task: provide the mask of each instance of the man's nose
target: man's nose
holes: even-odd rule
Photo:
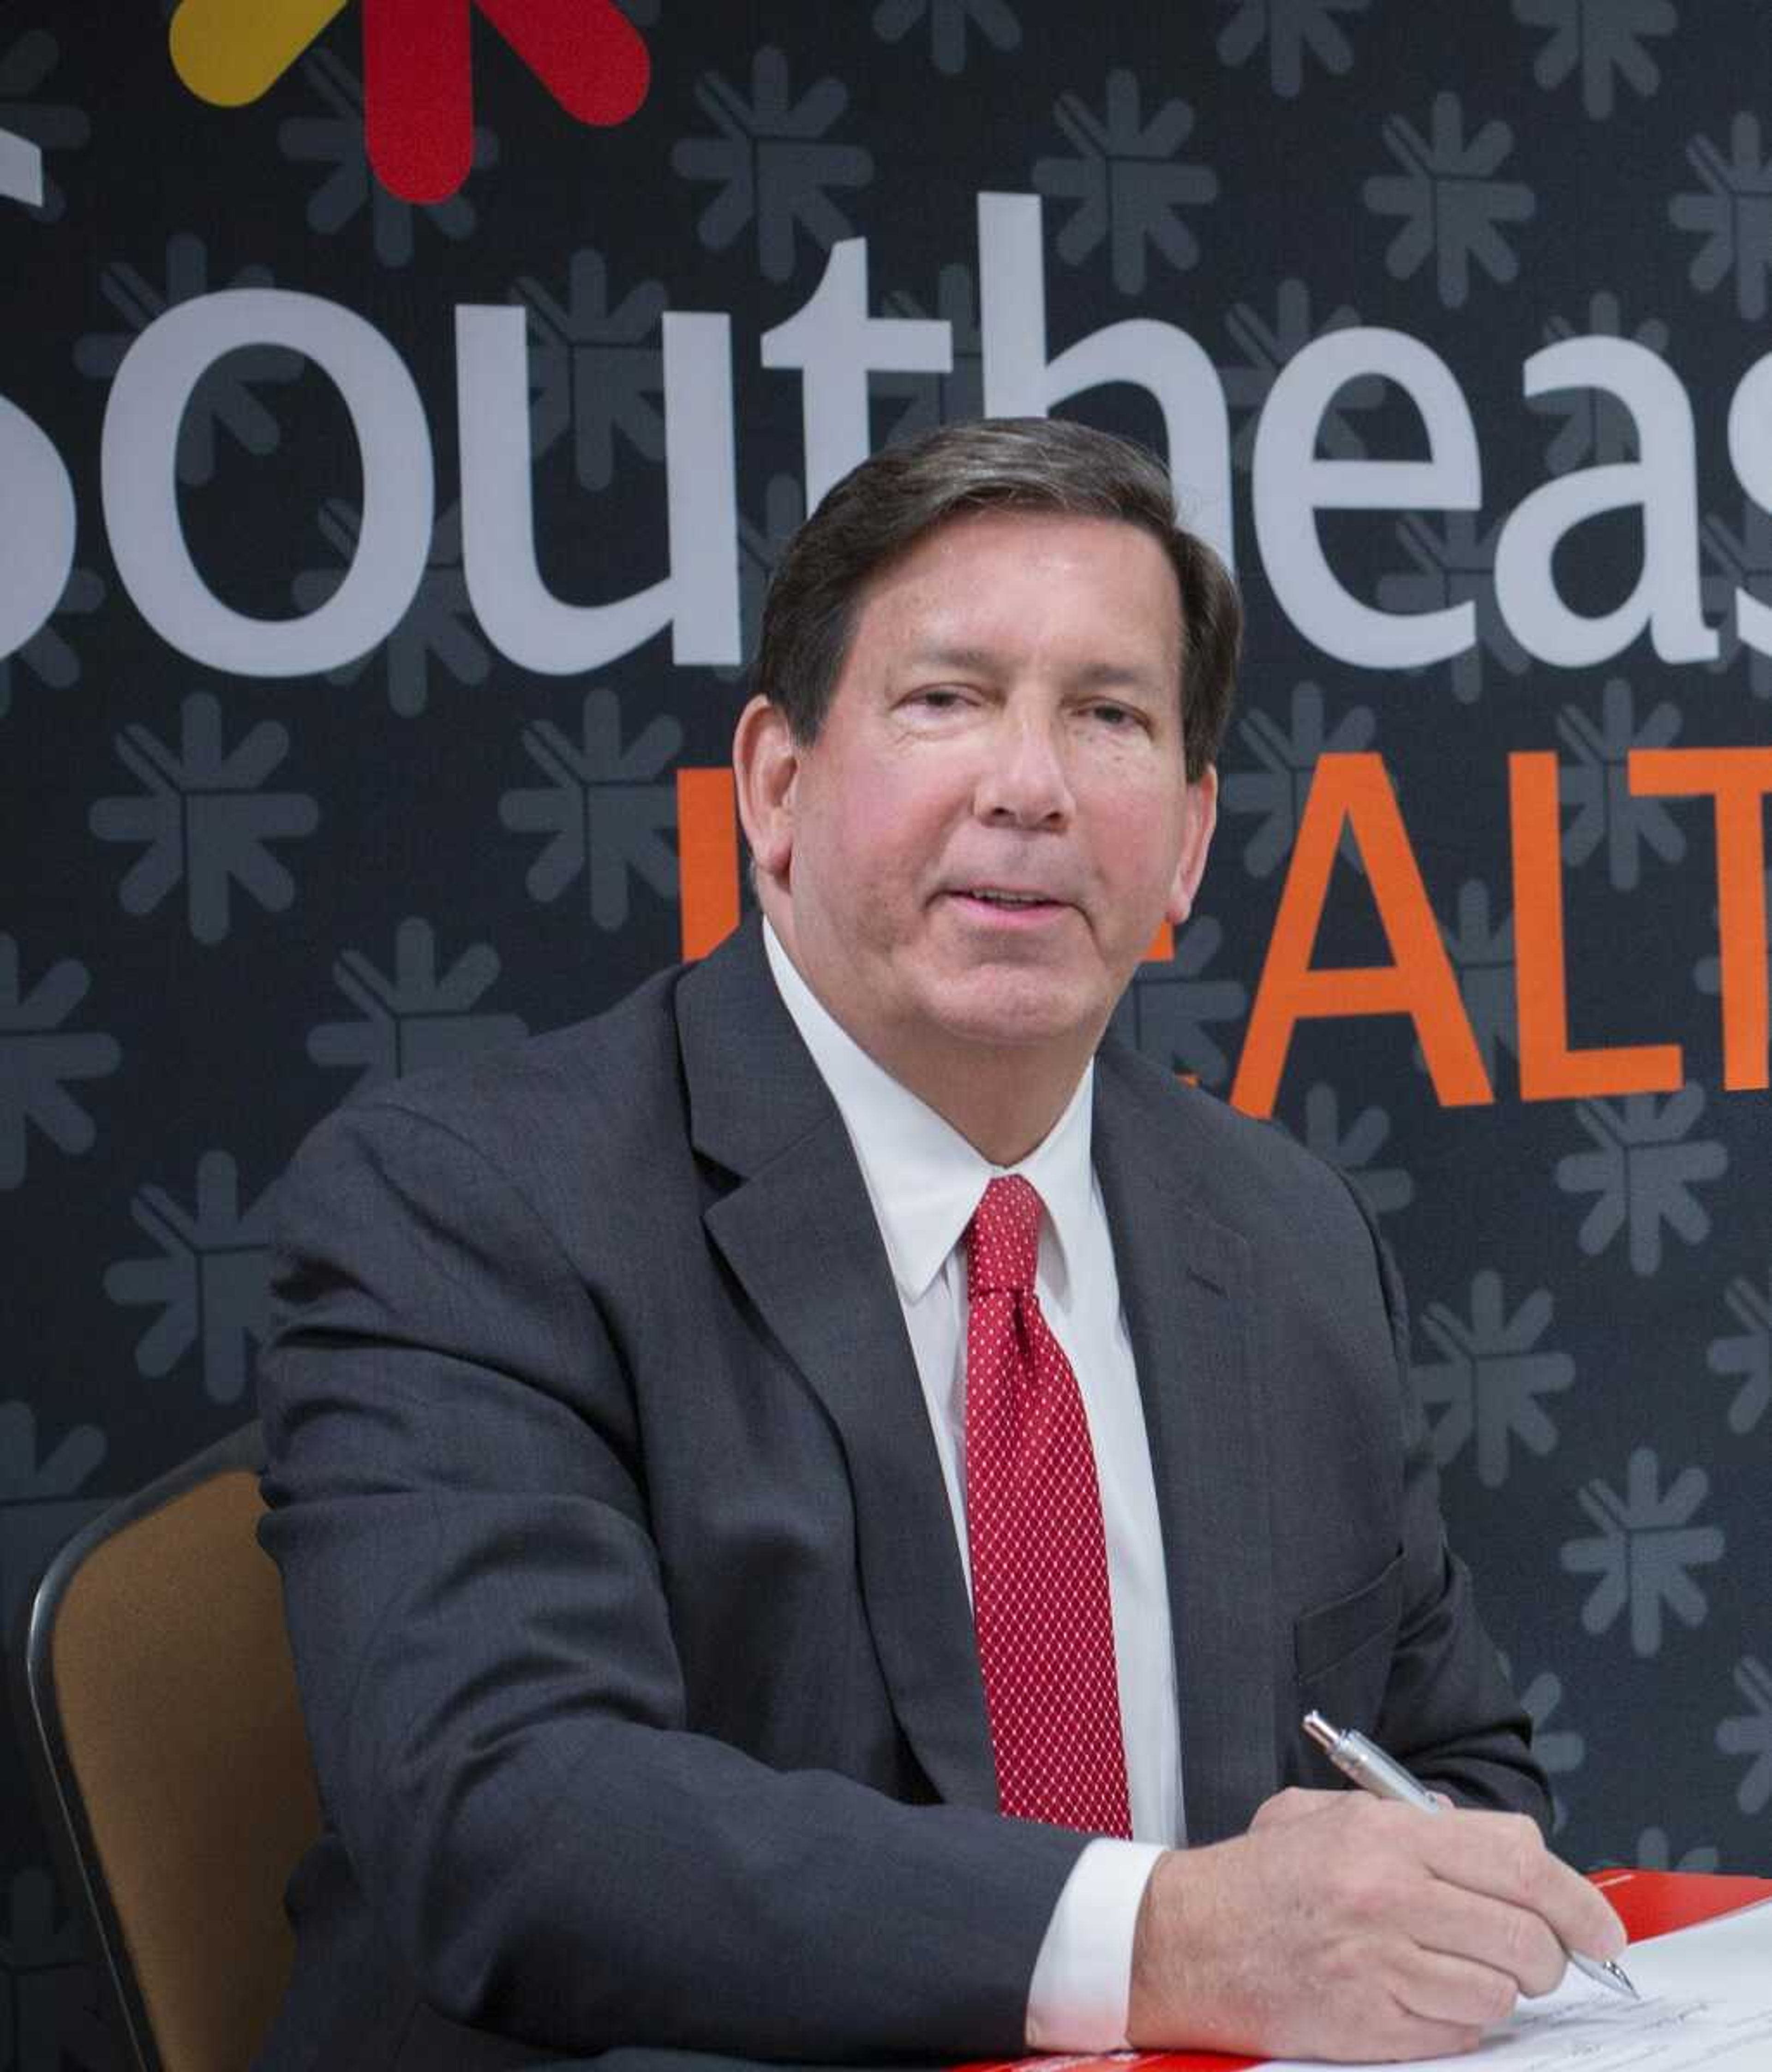
[[[989,758],[977,787],[976,807],[981,817],[1030,827],[1067,823],[1074,808],[1057,722],[1044,716],[1005,713],[991,742]]]

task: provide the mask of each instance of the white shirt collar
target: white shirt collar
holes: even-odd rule
[[[1042,1265],[1061,1303],[1067,1294],[1067,1262],[1079,1259],[1092,1201],[1092,1060],[1057,1123],[1033,1152],[1011,1168],[993,1166],[947,1121],[871,1059],[818,1000],[764,919],[763,927],[767,961],[781,997],[838,1108],[857,1155],[902,1300],[911,1304],[923,1297],[959,1242],[989,1179],[1010,1171],[1026,1177],[1042,1198],[1055,1247],[1043,1248]]]

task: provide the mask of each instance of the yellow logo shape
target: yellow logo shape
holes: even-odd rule
[[[217,106],[237,107],[259,99],[347,5],[347,0],[183,0],[169,27],[171,60],[180,79],[197,97]]]

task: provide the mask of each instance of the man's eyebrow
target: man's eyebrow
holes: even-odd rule
[[[931,668],[962,674],[992,675],[1005,668],[1005,657],[989,648],[961,644],[934,643],[912,646],[901,652],[902,664],[913,669]],[[1140,666],[1102,659],[1071,672],[1069,680],[1083,689],[1096,689],[1150,688],[1153,681],[1149,672]]]

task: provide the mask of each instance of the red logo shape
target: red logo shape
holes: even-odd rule
[[[447,199],[464,181],[471,163],[473,117],[471,23],[475,9],[487,18],[565,110],[581,122],[602,127],[625,121],[639,108],[648,88],[651,60],[642,37],[611,0],[362,0],[366,143],[371,164],[383,185],[408,202],[426,205]]]

